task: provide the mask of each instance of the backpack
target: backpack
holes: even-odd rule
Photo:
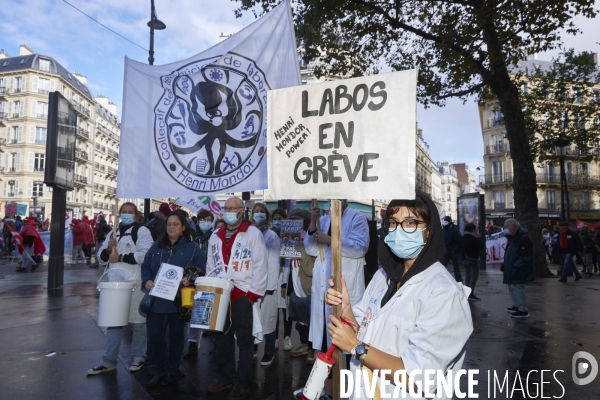
[[[158,226],[160,221],[163,221],[155,217],[148,222],[144,225],[150,232],[152,237],[153,241],[156,241],[160,232],[158,232]],[[134,228],[136,233],[136,240],[137,238],[137,229]]]

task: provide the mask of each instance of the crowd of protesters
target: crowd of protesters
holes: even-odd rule
[[[130,351],[133,360],[129,371],[136,372],[145,366],[147,348],[153,349],[155,374],[148,384],[149,388],[174,384],[180,378],[179,366],[182,361],[191,362],[198,358],[201,337],[210,335],[214,342],[216,379],[207,386],[208,392],[218,393],[228,390],[228,399],[244,399],[249,391],[253,375],[254,357],[260,357],[260,366],[267,367],[273,363],[279,344],[292,357],[303,357],[312,365],[317,351],[324,351],[333,343],[352,354],[365,366],[365,352],[356,357],[355,352],[365,351],[360,332],[340,325],[332,313],[331,305],[342,304],[350,321],[366,327],[374,311],[364,299],[367,294],[383,308],[415,274],[429,276],[434,269],[444,271],[443,281],[430,278],[446,289],[440,296],[440,306],[445,296],[457,297],[454,313],[465,319],[465,331],[452,338],[442,335],[437,328],[427,334],[455,347],[468,337],[470,323],[463,301],[480,301],[475,291],[485,246],[473,222],[465,224],[462,234],[449,215],[441,219],[429,207],[429,198],[422,193],[416,201],[397,200],[378,230],[372,232],[365,216],[342,200],[341,237],[343,291],[331,290],[331,217],[318,207],[310,209],[272,210],[264,203],[255,203],[250,210],[237,196],[227,200],[219,217],[204,209],[192,216],[181,210],[174,210],[166,203],[145,218],[132,202],[121,205],[116,236],[104,216],[73,218],[67,227],[73,234],[73,246],[70,264],[86,264],[90,267],[125,268],[133,274],[138,285],[146,290],[134,293],[129,316],[133,333]],[[164,261],[185,268],[182,286],[193,286],[195,277],[207,275],[231,280],[234,286],[224,334],[191,327],[189,312],[181,306],[180,297],[174,301],[156,299],[144,314],[140,308],[144,293],[152,289],[158,270]],[[585,225],[574,230],[566,221],[543,230],[543,243],[549,262],[559,265],[558,274],[562,283],[573,273],[575,281],[598,272],[598,254],[600,250],[600,227],[591,232]],[[514,305],[506,309],[513,318],[529,318],[525,292],[526,284],[534,279],[533,244],[527,230],[515,219],[507,219],[502,227],[490,227],[484,234],[503,232],[507,239],[503,267],[503,281],[507,286]],[[38,233],[49,228],[49,219],[43,222],[35,217],[7,217],[0,222],[3,239],[0,244],[5,256],[17,251],[22,256],[16,271],[36,270],[46,249]],[[90,376],[115,370],[124,327],[112,327],[107,329],[106,350],[99,365],[86,371]],[[301,220],[303,229],[297,248],[300,258],[280,258],[281,223],[284,219]],[[365,257],[371,246],[378,253],[381,276],[366,271]],[[379,350],[372,348],[371,365],[378,366],[387,356],[382,353],[396,352],[381,341]],[[422,355],[403,354],[403,362],[420,363]],[[294,348],[291,339],[293,326],[299,334],[300,344]],[[263,357],[257,354],[257,341],[265,341]],[[371,279],[386,283],[380,288],[370,287]],[[448,285],[450,263],[455,285]],[[413,340],[426,342],[432,338],[420,338],[415,334]],[[169,327],[169,345],[165,341],[165,329]],[[247,258],[239,259],[240,250],[246,250]],[[279,324],[283,324],[283,341],[279,336]],[[321,398],[326,398],[330,388],[327,384]],[[341,338],[350,333],[355,339]],[[411,274],[407,272],[412,265],[416,266]],[[452,354],[462,359],[464,353]]]

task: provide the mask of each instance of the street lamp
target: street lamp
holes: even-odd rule
[[[561,134],[553,143],[555,147],[555,153],[559,160],[560,164],[561,186],[561,220],[566,221],[570,221],[570,214],[569,197],[564,162],[564,160],[567,154],[568,147],[570,143],[569,139],[564,136],[564,133]]]
[[[167,27],[162,21],[158,20],[154,4],[154,0],[151,0],[151,20],[147,24],[150,29],[150,42],[149,55],[148,62],[149,60],[149,65],[153,65],[154,59],[153,55],[154,53],[154,30],[163,30]]]
[[[154,56],[153,58],[154,50],[154,30],[163,30],[167,27],[162,21],[158,20],[155,9],[154,0],[151,0],[151,19],[147,24],[150,29],[150,40],[149,55],[148,62],[149,60],[149,65],[153,65],[154,61]],[[144,214],[147,218],[150,212],[150,205],[152,199],[148,198],[144,200]]]

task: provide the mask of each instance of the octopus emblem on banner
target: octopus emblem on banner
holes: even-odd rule
[[[266,128],[265,119],[268,84],[263,73],[252,60],[234,53],[229,53],[223,56],[195,61],[161,77],[161,82],[164,92],[155,108],[155,142],[162,164],[171,177],[187,188],[199,192],[216,192],[231,188],[248,178],[258,167],[266,152]]]

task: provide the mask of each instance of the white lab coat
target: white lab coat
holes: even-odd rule
[[[342,273],[345,277],[346,282],[351,301],[353,305],[361,300],[365,289],[364,272],[364,258],[369,245],[369,233],[367,221],[364,215],[360,212],[347,207],[342,214]],[[331,308],[325,304],[324,299],[329,286],[327,282],[331,275],[331,246],[323,244],[324,256],[324,262],[320,258],[319,245],[314,235],[306,234],[304,241],[305,249],[307,254],[316,258],[311,289],[311,316],[309,337],[314,349],[321,350],[326,319],[332,312]],[[321,232],[327,234],[330,228],[331,217],[328,215],[320,218]],[[328,336],[328,346],[332,343]]]
[[[262,333],[265,335],[274,332],[276,327],[279,298],[281,297],[278,289],[278,285],[280,273],[280,239],[276,233],[271,229],[267,229],[263,234],[265,242],[267,254],[267,291],[274,291],[274,294],[266,295],[260,301],[260,319],[262,327]]]
[[[117,253],[123,255],[133,253],[137,264],[131,264],[123,262],[111,263],[109,269],[124,269],[130,272],[134,276],[135,284],[137,289],[133,292],[129,315],[129,323],[145,323],[147,318],[138,312],[140,302],[143,298],[144,294],[141,289],[141,265],[147,252],[154,242],[150,232],[146,227],[140,226],[137,232],[137,241],[135,244],[131,235],[133,227],[128,229],[123,237],[119,239],[119,231],[117,231]],[[108,248],[108,243],[112,237],[112,231],[107,236],[98,253],[99,255],[103,250]],[[101,266],[108,263],[100,261]]]
[[[470,307],[467,299],[470,289],[455,280],[441,263],[436,263],[413,277],[400,288],[384,307],[380,309],[381,299],[387,290],[387,277],[382,268],[375,274],[360,302],[353,307],[354,315],[360,325],[358,339],[384,352],[401,358],[405,366],[407,375],[414,369],[446,370],[461,352],[473,330]],[[464,352],[451,369],[455,372],[461,368],[464,358]],[[351,370],[354,376],[356,370],[361,368],[360,363],[352,357]],[[362,383],[361,388],[361,399],[369,399]],[[395,386],[389,384],[387,393],[393,394]],[[430,392],[435,393],[435,383]],[[405,398],[411,398],[408,392]]]

